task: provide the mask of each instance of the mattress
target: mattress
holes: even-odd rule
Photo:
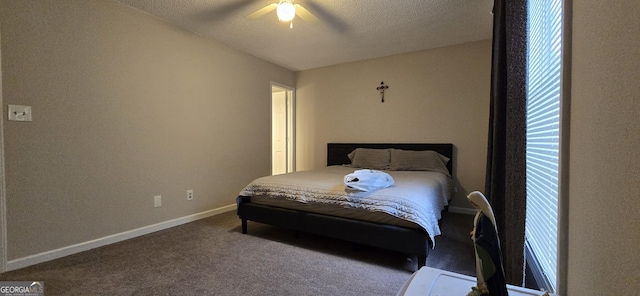
[[[260,196],[252,196],[251,201],[252,203],[309,212],[332,216],[348,218],[358,220],[392,225],[411,228],[422,228],[415,223],[401,219],[384,212],[374,211],[370,211],[365,209],[353,208],[347,208],[339,205],[315,203],[302,203],[282,198],[276,198],[269,196],[262,195]]]
[[[394,225],[413,228],[424,228],[434,242],[434,236],[441,234],[438,221],[441,217],[441,213],[450,200],[452,184],[451,178],[439,172],[423,171],[384,171],[391,175],[395,181],[392,186],[371,192],[354,191],[345,189],[344,176],[353,172],[354,168],[346,166],[331,166],[320,169],[258,178],[245,187],[240,193],[241,196],[250,196],[253,203],[311,212],[360,220]]]

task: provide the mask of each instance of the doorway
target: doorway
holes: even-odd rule
[[[295,120],[295,110],[294,89],[290,87],[271,82],[272,100],[272,175],[287,173],[295,171],[295,141],[294,136],[295,130],[294,126]]]

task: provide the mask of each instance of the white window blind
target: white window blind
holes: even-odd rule
[[[541,275],[536,276],[539,285],[554,292],[556,285],[557,261],[557,245],[559,152],[560,101],[562,38],[562,19],[563,13],[562,0],[529,0],[528,5],[527,117],[526,177],[527,181],[526,227],[525,231],[527,251],[534,262],[530,262]]]

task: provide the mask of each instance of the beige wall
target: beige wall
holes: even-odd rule
[[[640,0],[606,1],[588,0],[584,1],[573,1],[573,10],[571,123],[568,271],[568,295],[637,295],[640,290],[640,223],[639,217],[640,209],[640,115],[640,28],[638,19]]]
[[[297,121],[297,169],[302,170],[326,166],[326,142],[408,142],[453,143],[457,150],[454,169],[458,191],[451,206],[470,207],[465,197],[467,192],[484,189],[489,103],[491,44],[489,40],[441,48],[298,72],[296,85]],[[383,80],[389,87],[385,93],[385,103],[381,102],[379,93],[376,89]]]
[[[69,0],[65,1],[0,1],[0,31],[2,42],[2,78],[4,107],[8,104],[29,105],[33,107],[33,122],[4,122],[6,171],[8,260],[36,254],[212,209],[234,204],[238,192],[252,179],[270,173],[270,80],[290,86],[295,84],[293,72],[228,48],[219,43],[176,28],[148,15],[111,1],[95,0]],[[153,208],[153,195],[163,195],[163,207]],[[187,189],[194,189],[195,200],[186,202]]]
[[[8,104],[31,105],[34,109],[33,123],[4,122],[7,199],[8,260],[19,258],[230,204],[239,189],[256,176],[269,174],[270,80],[294,86],[293,73],[169,26],[149,16],[108,1],[0,1],[0,25],[3,109]],[[587,0],[574,3],[572,78],[568,295],[634,295],[640,288],[640,257],[636,250],[640,242],[640,196],[636,190],[640,180],[640,52],[640,27],[636,26],[640,2],[633,0],[606,2]],[[306,71],[298,73],[298,167],[306,169],[324,165],[326,142],[452,142],[458,149],[457,176],[461,192],[483,188],[488,114],[490,43],[486,41]],[[385,103],[380,103],[376,88],[383,79],[389,86]],[[163,207],[152,208],[152,195],[163,195]],[[185,202],[185,190],[195,189],[195,201]],[[454,203],[467,206],[460,192]]]

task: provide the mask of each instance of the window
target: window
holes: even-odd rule
[[[560,118],[562,47],[562,27],[563,11],[562,0],[528,0],[527,89],[527,145],[526,149],[527,199],[526,222],[525,233],[527,261],[540,288],[555,292],[557,273],[558,193],[560,138]]]

